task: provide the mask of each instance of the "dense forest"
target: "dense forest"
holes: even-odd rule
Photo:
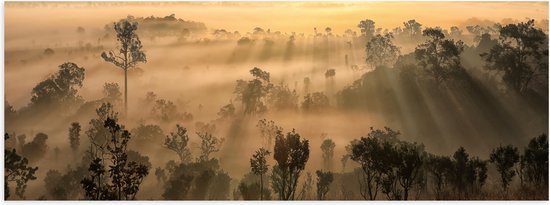
[[[548,32],[541,27],[549,21],[529,19],[505,24],[454,26],[448,28],[428,27],[412,19],[393,29],[377,27],[375,20],[363,19],[356,26],[339,33],[329,27],[313,29],[311,34],[278,31],[257,27],[248,32],[209,28],[202,22],[186,20],[170,15],[163,17],[128,17],[111,23],[105,22],[105,28],[93,30],[80,26],[69,32],[79,42],[5,51],[6,79],[17,76],[11,72],[30,73],[24,67],[40,70],[41,75],[31,88],[7,95],[30,94],[30,101],[17,108],[5,99],[4,106],[5,185],[4,199],[9,200],[381,200],[500,200],[505,199],[548,200]],[[41,69],[53,62],[57,66]]]

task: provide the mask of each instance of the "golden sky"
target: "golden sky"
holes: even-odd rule
[[[402,26],[402,22],[413,18],[427,26],[440,26],[446,29],[452,25],[464,25],[468,19],[473,22],[472,18],[500,22],[506,18],[523,21],[525,18],[548,19],[548,2],[340,2],[336,3],[320,2],[196,2],[189,3],[181,2],[141,2],[121,3],[99,2],[60,3],[54,2],[42,3],[22,2],[6,2],[5,10],[6,39],[17,36],[44,31],[52,29],[74,28],[78,26],[102,28],[105,24],[130,15],[139,17],[152,15],[161,16],[176,14],[176,17],[205,23],[209,29],[223,28],[231,31],[238,30],[242,32],[250,31],[257,26],[274,31],[306,33],[313,33],[313,27],[324,28],[331,27],[335,33],[343,33],[344,29],[351,28],[357,30],[356,26],[359,21],[366,18],[372,19],[376,22],[378,27],[392,28]]]

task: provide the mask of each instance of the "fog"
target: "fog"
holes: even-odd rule
[[[42,159],[31,165],[40,167],[36,174],[37,180],[29,181],[25,195],[27,199],[49,198],[44,180],[49,169],[55,169],[63,173],[68,166],[77,167],[90,145],[86,132],[90,127],[89,120],[97,118],[95,111],[105,97],[104,83],[117,83],[123,96],[112,104],[119,115],[119,123],[130,131],[142,124],[159,125],[165,135],[176,131],[176,123],[188,129],[191,153],[197,158],[201,141],[194,132],[199,132],[196,122],[213,123],[217,127],[212,134],[225,140],[213,157],[219,159],[220,168],[232,178],[228,200],[246,173],[250,172],[250,158],[263,142],[257,124],[260,119],[272,120],[286,133],[294,130],[309,141],[310,153],[304,173],[323,168],[321,145],[328,135],[334,142],[334,172],[342,169],[339,160],[352,140],[365,136],[374,128],[382,130],[384,126],[400,131],[400,140],[422,143],[428,153],[450,156],[462,145],[471,155],[486,160],[494,147],[500,144],[513,144],[522,150],[532,138],[548,131],[548,96],[545,92],[534,102],[515,94],[505,95],[503,80],[488,81],[500,75],[483,69],[484,62],[474,50],[478,45],[475,35],[467,31],[466,26],[516,23],[525,21],[525,17],[535,19],[535,25],[548,33],[548,8],[545,2],[486,3],[476,2],[431,3],[426,2],[394,3],[363,2],[351,3],[215,3],[5,3],[5,60],[4,85],[5,99],[20,115],[15,118],[6,118],[5,133],[26,134],[28,143],[39,132],[46,133],[48,150]],[[460,58],[469,76],[477,82],[475,91],[445,88],[443,100],[424,87],[410,87],[402,83],[397,71],[374,68],[366,62],[365,42],[357,25],[361,19],[374,19],[377,28],[390,30],[411,19],[421,23],[423,28],[438,26],[447,30],[456,25],[464,32],[457,40],[463,40],[467,47]],[[135,18],[162,17],[173,15],[178,19],[205,24],[206,31],[189,29],[187,34],[170,35],[170,28],[160,28],[161,35],[152,34],[138,26],[137,32],[148,62],[138,64],[128,72],[128,114],[124,115],[124,71],[101,59],[101,52],[118,50],[113,23],[130,15]],[[298,94],[297,109],[277,110],[268,106],[267,112],[249,115],[243,114],[244,106],[235,92],[237,80],[253,80],[250,72],[255,66],[269,73],[272,85],[286,85]],[[85,69],[85,77],[77,93],[84,101],[74,107],[57,108],[51,105],[31,109],[31,92],[35,86],[57,72],[64,62],[72,62]],[[155,178],[155,168],[164,167],[169,160],[179,160],[175,153],[164,147],[164,136],[146,144],[130,144],[129,148],[147,157],[152,165],[140,188],[137,199],[161,199],[164,191]],[[144,104],[148,92],[154,92],[156,99],[164,99],[175,103],[177,113],[191,113],[193,119],[161,120],[154,116],[151,105]],[[329,106],[318,111],[308,112],[300,109],[306,93],[323,92],[329,99]],[[355,80],[363,80],[371,87],[351,101],[366,107],[343,104],[342,91],[353,85]],[[394,40],[402,55],[411,54],[426,38],[411,39],[397,36]],[[71,122],[79,122],[82,127],[79,151],[72,153],[68,139],[68,131]],[[220,108],[231,103],[236,107],[234,118],[218,121]],[[498,176],[489,176],[489,187],[498,187]],[[337,72],[331,79],[325,75],[330,68]],[[214,34],[216,29],[226,29],[224,36]],[[348,161],[348,171],[359,165]],[[246,36],[252,43],[237,43]],[[543,91],[548,89],[547,78],[542,84]],[[355,32],[355,37],[343,32],[348,29]],[[57,157],[52,149],[57,147],[61,151]],[[274,157],[269,157],[268,164],[275,165]],[[47,48],[53,49],[54,54],[45,54]],[[262,28],[263,32],[254,32],[256,27]],[[77,32],[79,25],[85,31]],[[303,83],[309,77],[310,85]]]

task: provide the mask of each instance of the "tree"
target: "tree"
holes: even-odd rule
[[[374,129],[371,127],[367,137],[363,137],[359,140],[353,140],[350,144],[350,158],[354,161],[360,164],[362,172],[361,173],[358,180],[360,187],[360,194],[365,199],[375,200],[380,189],[384,188],[384,192],[391,198],[397,198],[396,196],[390,197],[390,194],[397,194],[395,191],[396,176],[394,168],[397,161],[397,155],[393,145],[397,140],[397,138],[400,133],[385,126],[385,130]]]
[[[453,77],[462,74],[464,70],[460,62],[460,55],[464,49],[464,44],[461,40],[457,41],[450,39],[445,39],[445,36],[440,28],[428,28],[423,31],[423,35],[429,38],[425,43],[419,45],[415,50],[415,54],[416,58],[427,73],[430,76],[434,78],[436,85],[439,85],[451,77]]]
[[[199,161],[208,161],[210,160],[210,156],[211,154],[219,151],[221,146],[224,142],[224,138],[220,138],[216,137],[209,133],[203,132],[197,132],[197,134],[201,140],[201,144],[200,149],[201,153],[199,157]]]
[[[375,23],[374,21],[369,19],[364,19],[366,20],[361,20],[358,25],[358,26],[361,30],[362,37],[363,36],[364,36],[367,43],[372,37],[373,37],[376,29],[375,28]]]
[[[118,83],[105,83],[103,88],[103,92],[105,96],[105,97],[109,102],[114,103],[119,101],[122,94],[120,91],[120,89]]]
[[[317,199],[320,200],[325,200],[326,198],[326,194],[328,193],[330,186],[333,180],[333,176],[332,172],[328,171],[329,172],[325,172],[318,170],[316,171],[317,177],[317,185],[316,183],[317,189]]]
[[[504,191],[506,191],[509,184],[516,173],[513,169],[515,165],[519,160],[519,153],[517,147],[513,147],[511,144],[507,146],[500,146],[492,150],[490,157],[490,162],[494,164],[499,172],[502,185]]]
[[[328,170],[331,170],[332,166],[332,161],[334,154],[335,143],[334,143],[332,139],[328,138],[323,141],[320,147],[322,151],[323,165],[324,168]]]
[[[9,184],[15,181],[16,185],[15,193],[19,198],[24,199],[24,193],[27,186],[27,182],[30,180],[35,180],[36,178],[35,174],[39,167],[32,167],[28,165],[28,160],[24,157],[17,154],[15,149],[5,149],[4,156],[4,175],[5,173],[4,181],[5,185],[4,188],[4,200],[10,199],[10,191]],[[5,132],[5,141],[11,137]]]
[[[491,70],[495,70],[503,73],[502,78],[509,88],[521,94],[525,94],[525,92],[531,88],[532,83],[539,79],[547,79],[548,73],[548,58],[547,36],[540,28],[534,28],[534,20],[530,20],[516,24],[510,24],[500,29],[500,33],[499,42],[487,53],[481,55],[485,60],[487,69]]]
[[[47,143],[46,142],[49,136],[43,133],[39,133],[38,132],[31,142],[27,143],[22,146],[21,151],[22,156],[26,157],[31,163],[36,162],[43,158],[45,155],[48,149]]]
[[[70,129],[69,127],[69,134],[70,146],[75,152],[78,150],[80,143],[80,135],[81,127],[79,123],[80,122],[73,122],[71,125]]]
[[[60,65],[58,72],[50,76],[45,80],[36,85],[32,90],[31,95],[31,103],[35,105],[55,105],[61,107],[65,105],[67,106],[82,101],[81,97],[77,95],[77,88],[82,87],[85,73],[85,69],[72,62],[67,62]]]
[[[415,37],[420,35],[422,30],[422,24],[418,23],[415,19],[413,19],[406,22],[403,22],[404,27],[403,32],[410,36],[411,37]]]
[[[81,182],[82,186],[85,191],[85,195],[88,199],[97,200],[133,200],[135,197],[144,178],[149,172],[149,167],[128,159],[127,151],[127,146],[130,138],[130,134],[123,126],[119,125],[115,119],[107,118],[104,122],[104,126],[109,132],[110,136],[110,140],[101,146],[95,145],[97,150],[92,161],[89,166],[88,170],[90,175],[84,178]]]
[[[187,134],[187,129],[179,125],[176,125],[177,129],[176,133],[170,132],[170,136],[166,136],[166,139],[164,145],[167,148],[177,153],[178,156],[180,160],[180,163],[187,163],[191,161],[191,153],[188,146],[189,140],[189,138]]]
[[[280,131],[276,136],[274,148],[274,158],[277,163],[273,168],[272,173],[272,186],[275,192],[277,192],[280,200],[291,200],[295,199],[296,186],[301,173],[305,168],[305,166],[309,158],[309,141],[305,139],[300,140],[300,136],[293,128],[293,131],[286,134],[286,138]]]
[[[140,124],[139,126],[131,130],[131,133],[133,133],[134,144],[138,147],[145,147],[150,145],[153,143],[158,142],[158,140],[162,139],[165,135],[162,129],[157,125],[151,124],[143,125],[145,124]]]
[[[305,96],[301,106],[304,111],[308,112],[321,111],[329,106],[329,101],[327,96],[322,92],[314,92],[316,93],[309,94],[309,93]]]
[[[466,152],[466,151],[463,147],[459,147],[459,149],[454,153],[453,158],[453,176],[452,180],[451,180],[455,189],[458,193],[459,197],[465,192],[466,186],[466,180],[467,164],[469,160],[469,156]]]
[[[367,64],[369,64],[374,68],[381,66],[392,66],[395,62],[400,53],[399,47],[395,46],[392,42],[393,36],[391,33],[388,33],[383,35],[378,34],[369,41],[366,46],[366,50],[367,56],[366,60]]]
[[[415,183],[418,183],[418,179],[420,170],[423,164],[424,158],[425,153],[422,146],[414,143],[401,142],[397,147],[398,158],[400,162],[398,165],[397,173],[399,180],[399,182],[403,189],[403,199],[407,201],[409,191]]]
[[[138,24],[137,22],[131,22],[125,19],[123,19],[118,22],[114,23],[114,28],[117,34],[117,38],[119,51],[115,52],[111,51],[102,53],[101,56],[105,61],[111,63],[120,68],[124,71],[125,80],[124,87],[124,99],[125,113],[127,114],[128,109],[127,106],[127,75],[128,69],[134,68],[138,63],[143,62],[147,62],[145,53],[141,50],[142,48],[141,42],[136,32]]]
[[[267,111],[266,103],[265,101],[267,96],[273,85],[270,81],[270,73],[266,71],[261,70],[260,68],[255,67],[249,71],[255,79],[248,81],[238,80],[234,91],[237,95],[237,99],[243,103],[244,114],[248,114],[261,113]]]
[[[548,136],[544,133],[530,140],[527,147],[525,148],[524,155],[526,166],[527,181],[534,185],[538,188],[547,187],[548,185],[548,144]]]
[[[282,127],[276,125],[274,121],[270,120],[269,122],[267,119],[261,119],[263,120],[259,120],[257,125],[256,125],[260,130],[261,135],[264,143],[264,146],[268,146],[268,150],[272,145],[273,139],[276,137],[278,132],[282,132]]]
[[[269,168],[269,166],[267,163],[266,158],[270,153],[269,151],[263,148],[260,148],[260,149],[256,151],[252,158],[250,160],[252,173],[257,174],[255,175],[260,175],[260,190],[264,190],[263,185],[263,177],[267,172]],[[261,191],[260,196],[260,200],[263,200],[263,191]]]
[[[434,190],[436,195],[436,199],[441,199],[443,193],[447,185],[447,182],[451,180],[453,172],[453,163],[449,156],[442,156],[430,155],[428,158],[426,163],[428,172],[433,176]]]

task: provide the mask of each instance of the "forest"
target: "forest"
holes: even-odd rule
[[[329,26],[313,27],[310,33],[271,30],[268,26],[259,26],[245,32],[210,27],[199,19],[189,20],[173,14],[164,16],[129,16],[108,21],[99,28],[83,25],[75,26],[49,34],[28,34],[24,43],[8,36],[5,41],[4,160],[4,200],[548,200],[548,19],[480,21],[476,25],[428,26],[414,19],[402,19],[402,24],[394,28],[381,27],[366,14],[354,27],[338,31]],[[55,42],[46,35],[61,36],[61,42]]]

